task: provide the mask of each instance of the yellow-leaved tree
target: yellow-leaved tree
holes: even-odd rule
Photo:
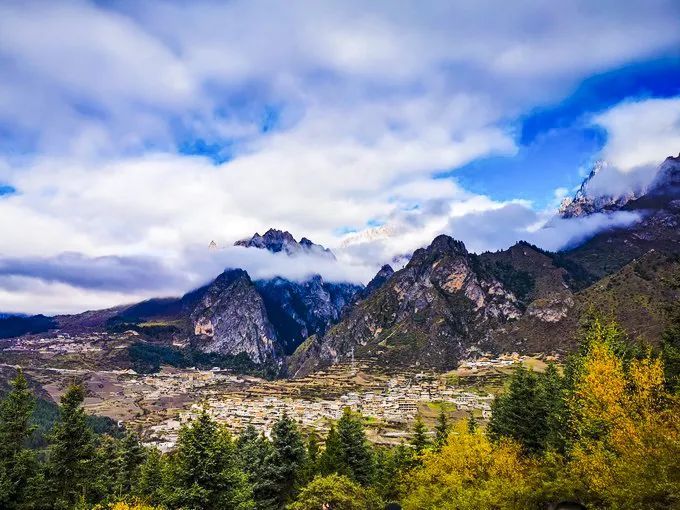
[[[142,503],[131,503],[133,504],[122,502],[118,502],[109,507],[108,506],[109,510],[163,510],[162,507],[156,507],[152,506]]]
[[[680,431],[678,399],[665,391],[663,364],[649,354],[625,361],[605,337],[593,341],[575,377],[574,389],[568,403],[571,415],[574,440],[567,464],[555,483],[574,489],[581,500],[602,508],[632,509],[680,508]]]
[[[439,452],[430,451],[424,454],[422,467],[412,473],[406,483],[406,495],[403,502],[404,510],[459,510],[492,508],[515,509],[524,509],[532,507],[536,496],[535,485],[538,477],[537,464],[532,460],[523,457],[520,445],[507,439],[494,444],[481,430],[471,432],[465,422],[459,422],[454,427],[446,443]]]

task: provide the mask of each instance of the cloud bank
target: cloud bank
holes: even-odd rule
[[[234,264],[247,269],[254,278],[283,274],[292,278],[304,277],[306,265],[228,249],[209,257],[204,247],[214,238],[221,246],[274,226],[332,247],[340,259],[336,265],[309,264],[327,278],[366,282],[379,264],[412,251],[443,231],[460,238],[473,250],[495,249],[539,233],[552,211],[536,211],[527,200],[501,201],[465,190],[452,178],[435,177],[480,158],[517,153],[517,119],[529,110],[558,101],[586,77],[620,65],[673,52],[680,43],[680,8],[674,1],[570,2],[557,8],[543,1],[520,2],[509,12],[494,2],[296,2],[250,1],[214,2],[76,2],[8,1],[0,4],[0,185],[11,191],[0,195],[0,310],[60,312],[114,305],[153,295],[180,294]],[[677,139],[677,121],[664,118],[677,104],[638,106],[626,103],[592,119],[610,134],[603,154],[628,176],[655,163]],[[603,219],[572,228],[553,225],[543,242],[554,249],[611,221]],[[643,128],[633,152],[629,151],[636,123]]]

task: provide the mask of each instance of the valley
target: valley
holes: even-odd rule
[[[274,423],[285,414],[294,419],[304,431],[325,435],[331,423],[340,417],[346,406],[366,416],[367,434],[372,442],[389,446],[409,440],[415,415],[419,414],[431,429],[441,409],[453,420],[473,415],[481,421],[489,419],[491,401],[512,369],[521,364],[541,371],[545,366],[545,356],[521,356],[515,353],[496,357],[482,355],[462,363],[456,371],[442,373],[417,368],[388,370],[378,363],[365,360],[337,364],[310,376],[293,379],[268,380],[214,367],[210,369],[163,367],[156,373],[137,373],[133,369],[113,366],[116,356],[138,338],[131,332],[119,335],[93,334],[81,336],[60,335],[53,338],[23,338],[2,346],[3,368],[22,367],[27,377],[40,386],[56,403],[71,383],[82,383],[86,391],[84,406],[88,413],[110,418],[120,426],[138,433],[143,442],[165,451],[174,447],[180,427],[203,409],[237,435],[249,424],[268,435]]]

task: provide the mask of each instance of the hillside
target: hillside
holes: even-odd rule
[[[309,339],[289,361],[288,372],[293,376],[306,374],[319,368],[349,358],[370,358],[383,365],[419,365],[440,369],[454,368],[461,358],[478,351],[565,352],[575,347],[580,318],[591,309],[616,317],[634,337],[656,343],[664,326],[664,305],[678,298],[677,283],[680,272],[680,158],[671,157],[664,162],[655,181],[641,194],[610,200],[587,200],[585,183],[577,193],[573,203],[589,203],[588,207],[571,208],[568,217],[626,211],[638,213],[640,220],[629,227],[602,231],[582,244],[562,252],[550,253],[523,242],[496,253],[469,254],[462,243],[447,236],[439,236],[427,249],[417,250],[405,268],[391,275],[377,291],[359,302],[325,335]]]

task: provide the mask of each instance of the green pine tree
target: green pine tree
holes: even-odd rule
[[[569,420],[568,409],[566,403],[566,395],[565,380],[560,374],[554,363],[549,363],[544,373],[539,375],[539,404],[542,409],[545,416],[545,424],[547,429],[545,440],[544,448],[551,448],[556,451],[563,453],[566,449],[568,440]]]
[[[271,458],[271,462],[275,469],[278,490],[277,497],[280,509],[292,500],[304,475],[306,456],[306,450],[303,440],[296,424],[288,415],[284,414],[275,424],[272,431],[272,443],[274,450],[274,454]]]
[[[235,447],[228,432],[214,421],[206,412],[202,412],[192,422],[181,429],[173,459],[167,492],[169,506],[190,509],[215,510],[252,510],[255,506],[247,476],[237,464],[234,453]]]
[[[120,442],[120,454],[122,458],[121,480],[118,482],[125,493],[129,493],[132,490],[134,481],[138,478],[141,466],[145,460],[146,452],[135,433],[127,432]]]
[[[137,479],[135,481],[135,494],[153,505],[161,505],[164,501],[164,492],[165,460],[158,449],[154,448],[149,448],[146,453],[144,461],[140,467]]]
[[[380,447],[375,449],[375,470],[374,479],[371,485],[383,501],[389,502],[398,500],[400,496],[400,492],[402,488],[402,476],[407,470],[411,468],[413,460],[413,449],[403,445],[388,448]]]
[[[35,453],[27,447],[27,443],[34,429],[30,422],[35,405],[35,399],[21,369],[11,384],[11,390],[0,404],[0,508],[13,509],[22,508],[27,505],[32,495],[31,486],[37,471],[37,466]]]
[[[237,456],[239,464],[247,476],[253,492],[253,496],[257,510],[273,510],[278,508],[278,495],[277,474],[272,460],[275,453],[271,442],[265,437],[257,432],[253,425],[248,425],[241,434],[236,442]]]
[[[49,494],[55,508],[69,508],[81,500],[88,502],[90,497],[89,491],[94,481],[93,470],[95,459],[95,447],[94,434],[88,424],[87,417],[82,407],[85,393],[82,385],[71,385],[60,399],[59,419],[55,425],[51,434],[51,442],[48,453],[47,476]]]
[[[307,458],[303,480],[304,483],[307,483],[313,479],[319,471],[320,457],[320,449],[319,438],[316,432],[312,430],[307,439]]]
[[[340,459],[338,473],[342,474],[346,473],[349,478],[365,486],[369,485],[373,476],[373,454],[372,449],[367,440],[364,429],[363,420],[360,414],[352,412],[349,408],[345,408],[342,416],[337,424],[337,431],[340,447]]]
[[[492,415],[488,428],[491,437],[498,438],[502,436],[514,439],[520,443],[530,452],[541,452],[545,447],[548,430],[545,408],[541,400],[541,393],[537,376],[531,371],[523,367],[518,367],[512,374],[507,390],[496,398],[492,405]]]
[[[437,423],[435,427],[435,449],[440,450],[447,440],[450,430],[450,426],[447,415],[443,407],[442,407],[439,414],[437,419]]]
[[[421,415],[417,413],[413,428],[413,435],[411,439],[411,445],[417,455],[421,455],[429,445],[429,440],[427,436],[427,429],[423,423]]]
[[[97,437],[97,443],[94,466],[90,488],[90,499],[93,501],[118,501],[124,494],[124,490],[122,484],[123,459],[122,458],[120,442],[115,438],[107,434]]]
[[[319,472],[326,476],[335,473],[344,474],[344,475],[348,474],[342,460],[342,447],[336,426],[332,424],[327,435],[324,449],[319,458]]]

